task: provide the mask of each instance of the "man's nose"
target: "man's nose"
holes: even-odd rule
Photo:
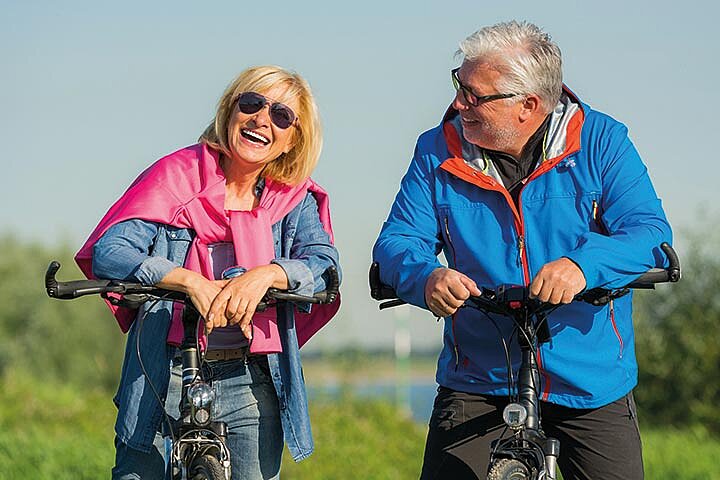
[[[457,90],[454,98],[452,104],[453,108],[459,111],[464,111],[470,108],[470,105],[466,101],[463,94],[460,90]]]

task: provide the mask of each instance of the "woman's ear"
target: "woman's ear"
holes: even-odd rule
[[[283,153],[286,154],[290,152],[297,144],[299,140],[299,135],[296,130],[293,135],[291,140],[286,144],[283,150]]]

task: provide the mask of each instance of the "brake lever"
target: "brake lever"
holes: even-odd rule
[[[153,298],[151,295],[145,294],[126,294],[119,297],[117,296],[112,296],[105,292],[101,293],[101,297],[109,302],[110,304],[131,309],[138,309],[145,303]]]

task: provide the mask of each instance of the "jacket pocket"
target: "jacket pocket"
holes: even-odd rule
[[[601,200],[599,192],[591,192],[590,223],[590,230],[601,234],[607,236],[609,235],[609,231],[604,222],[602,216],[603,212],[600,204]]]
[[[447,259],[449,264],[452,260],[451,268],[456,268],[456,255],[454,247],[452,241],[452,237],[450,231],[450,223],[449,214],[445,213],[442,218],[442,233],[450,255],[450,258]]]
[[[160,236],[163,235],[167,250],[167,254],[163,255],[174,263],[180,265],[184,264],[187,253],[191,242],[194,236],[194,232],[188,229],[169,226],[163,226],[164,231],[158,231],[158,247],[160,244]],[[162,252],[156,252],[158,253],[162,255]]]

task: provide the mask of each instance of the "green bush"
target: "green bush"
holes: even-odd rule
[[[57,258],[63,266],[58,275],[61,280],[73,280],[83,278],[73,260],[70,249],[66,247],[50,249],[34,243],[24,244],[10,236],[2,236],[0,240],[0,373],[18,368],[44,380],[58,380],[76,385],[99,386],[109,391],[116,388],[125,340],[110,312],[99,297],[62,301],[51,299],[46,295],[44,288],[44,273],[50,261]]]
[[[687,235],[689,241],[681,259],[683,278],[676,284],[659,286],[656,292],[638,292],[635,301],[636,344],[639,369],[639,382],[636,392],[641,418],[653,425],[700,426],[720,434],[720,416],[716,410],[720,400],[720,303],[720,258],[715,250],[720,243],[720,232],[712,230]]]

